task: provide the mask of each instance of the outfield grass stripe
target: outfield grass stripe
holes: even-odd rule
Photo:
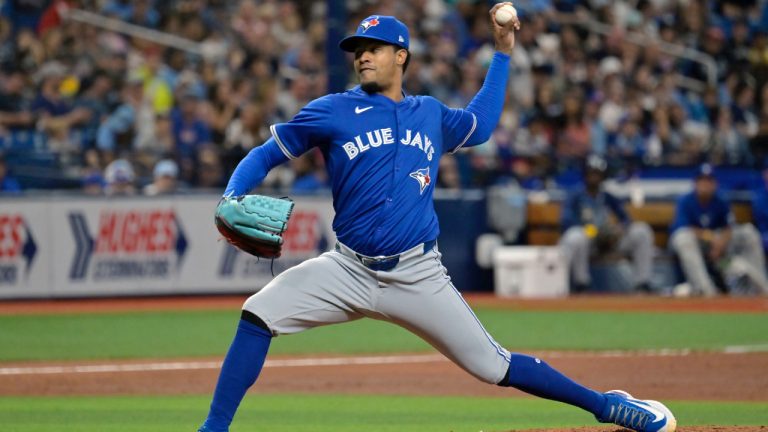
[[[233,311],[159,312],[34,316],[0,316],[0,362],[39,361],[61,362],[66,361],[136,359],[140,361],[215,358],[225,353],[234,333],[239,315]],[[768,314],[687,314],[518,311],[507,311],[479,308],[476,312],[486,328],[500,344],[514,351],[621,350],[669,349],[721,350],[728,346],[767,345],[765,329],[768,325]],[[372,355],[435,352],[427,343],[404,329],[377,320],[360,320],[345,325],[329,326],[275,340],[271,349],[272,354],[298,356]]]
[[[134,363],[112,363],[81,365],[73,364],[65,365],[4,367],[0,368],[0,376],[39,374],[67,374],[169,371],[216,369],[221,367],[221,361],[174,361],[168,362]],[[269,368],[302,367],[401,364],[444,362],[449,360],[440,354],[429,354],[423,355],[416,354],[410,355],[356,356],[346,357],[271,359],[266,361],[264,367]],[[684,357],[689,355],[705,353],[741,354],[768,351],[768,345],[755,345],[753,346],[732,346],[721,350],[699,351],[688,349],[634,350],[584,351],[537,351],[530,354],[550,359],[561,358],[611,358],[634,357]]]
[[[242,432],[292,432],[301,431],[324,432],[461,432],[525,430],[547,428],[560,428],[566,430],[596,425],[594,418],[586,412],[564,404],[533,398],[436,397],[394,395],[388,396],[335,395],[323,394],[310,395],[298,394],[268,395],[251,393],[245,398],[231,429]],[[204,418],[210,403],[210,396],[185,395],[179,396],[20,397],[0,397],[0,423],[3,431],[24,432],[80,432],[84,431],[117,432],[182,432],[196,430]],[[733,425],[764,425],[768,403],[720,402],[667,402],[679,420],[680,428],[692,428],[696,425],[720,425],[710,429],[734,431]]]

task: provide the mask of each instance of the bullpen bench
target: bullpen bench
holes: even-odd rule
[[[557,244],[560,236],[561,201],[535,202],[528,201],[526,212],[526,243],[530,245],[542,245],[547,246]],[[632,220],[643,221],[649,224],[653,230],[654,234],[655,245],[660,248],[666,248],[669,235],[669,228],[674,218],[676,202],[672,201],[653,201],[645,203],[642,207],[637,207],[627,204],[626,209]],[[751,204],[747,202],[732,202],[731,207],[738,223],[752,222],[752,215]]]

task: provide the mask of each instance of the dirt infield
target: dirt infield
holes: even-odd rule
[[[670,355],[636,354],[554,353],[534,353],[575,379],[597,389],[606,390],[619,387],[631,390],[637,397],[683,400],[768,401],[768,374],[764,373],[768,360],[768,353],[730,354],[709,353]],[[268,393],[305,393],[478,396],[495,397],[519,397],[525,394],[514,390],[480,383],[451,363],[433,355],[428,355],[426,361],[394,363],[316,365],[266,366],[254,391]],[[200,358],[188,363],[183,360],[157,362],[145,361],[76,363],[94,366],[96,370],[105,366],[121,365],[126,370],[103,372],[92,371],[73,373],[64,369],[55,373],[26,373],[3,375],[10,367],[73,366],[73,363],[39,364],[0,364],[0,395],[25,395],[206,394],[214,388],[219,359],[211,359],[200,369]],[[180,369],[164,370],[164,365],[180,366]],[[287,360],[285,357],[270,357],[271,361]],[[136,371],[127,366],[139,366]]]
[[[588,295],[554,299],[527,299],[501,298],[487,294],[470,294],[464,296],[472,306],[479,306],[509,310],[630,311],[664,312],[755,313],[768,313],[768,297],[731,297],[683,299],[649,296],[592,296]],[[68,313],[109,313],[117,311],[188,310],[215,310],[240,308],[248,296],[240,295],[227,296],[144,297],[134,298],[100,298],[45,300],[20,300],[0,301],[0,315]]]
[[[556,352],[533,353],[574,378],[597,389],[606,390],[617,387],[631,390],[635,396],[675,400],[768,401],[768,353],[692,353],[672,352],[582,353]],[[261,393],[325,393],[348,394],[435,395],[472,395],[492,397],[522,397],[522,392],[480,383],[454,365],[434,355],[429,355],[421,361],[408,363],[346,364],[281,366],[278,361],[290,359],[277,357],[275,365],[266,367],[253,391]],[[184,368],[185,359],[173,360],[179,368],[163,370],[169,361],[78,362],[77,365],[142,365],[134,370],[100,372],[92,371],[73,373],[65,371],[74,363],[0,363],[0,395],[100,395],[209,394],[214,386],[221,358],[209,359],[187,359],[198,367]],[[467,296],[473,305],[524,310],[603,310],[690,311],[758,313],[768,313],[768,299],[751,299],[678,300],[643,297],[634,298],[586,297],[568,300],[500,300],[490,296]],[[205,297],[4,302],[0,302],[0,314],[63,313],[177,309],[220,309],[239,308],[245,296],[209,298]],[[677,429],[683,432],[740,431],[768,431],[767,427],[690,427]],[[47,373],[6,373],[14,367],[27,367],[63,366],[62,371]],[[563,429],[561,430],[586,431],[616,431],[616,427]],[[143,365],[158,365],[160,370],[146,370]]]

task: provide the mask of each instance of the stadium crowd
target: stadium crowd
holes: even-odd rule
[[[221,189],[241,157],[268,138],[270,124],[288,121],[308,102],[327,93],[334,74],[342,74],[349,86],[355,85],[349,65],[344,72],[327,63],[328,3],[320,1],[237,0],[0,0],[0,192],[17,193],[27,189],[77,189],[91,195],[167,194],[195,188]],[[768,0],[588,0],[523,0],[515,2],[522,22],[513,56],[507,102],[499,124],[488,144],[442,157],[438,186],[449,189],[515,184],[529,191],[567,186],[568,178],[580,180],[587,159],[597,154],[607,161],[612,177],[629,179],[654,168],[699,167],[703,162],[752,176],[738,187],[758,189],[753,207],[756,224],[768,252],[768,106]],[[434,96],[451,106],[464,107],[480,87],[494,49],[487,19],[489,1],[449,0],[347,0],[347,32],[369,14],[395,15],[410,27],[412,57],[404,84],[408,93]],[[262,187],[288,190],[295,195],[327,187],[321,152],[316,150],[271,171]],[[96,24],[113,19],[194,41],[199,49],[195,53],[108,30],[100,26],[66,18],[74,8],[98,14]],[[706,55],[712,66],[671,52],[683,47]]]
[[[180,184],[189,187],[221,187],[241,156],[267,138],[269,124],[289,120],[306,102],[327,93],[328,69],[325,63],[326,3],[313,1],[203,0],[4,0],[0,24],[0,143],[13,176],[15,167],[44,165],[44,174],[61,176],[48,187],[66,187],[73,178],[97,192],[109,182],[107,164],[122,158],[134,172],[120,176],[139,187],[151,183],[154,166],[161,160],[175,162]],[[506,109],[490,143],[444,161],[439,185],[450,188],[488,185],[514,178],[525,187],[543,188],[591,152],[605,155],[622,174],[644,166],[695,165],[703,161],[758,169],[768,151],[768,2],[763,0],[718,2],[689,0],[560,1],[533,0],[516,2],[524,25],[518,35]],[[409,93],[432,95],[453,106],[464,106],[481,85],[492,48],[486,17],[488,2],[427,0],[411,2],[349,0],[348,28],[372,12],[396,15],[411,27],[413,60],[405,82]],[[78,8],[200,42],[201,56],[62,18],[62,8]],[[323,159],[312,154],[272,174],[265,185],[310,190],[324,186]],[[716,63],[716,83],[709,82],[703,65],[663,53],[661,42],[683,45],[709,54]],[[612,30],[607,36],[589,32],[590,19],[606,23]],[[631,31],[648,36],[645,46],[628,42]],[[679,85],[685,80],[699,88]]]

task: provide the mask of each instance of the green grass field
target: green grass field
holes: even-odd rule
[[[0,361],[37,360],[139,358],[157,358],[191,356],[220,356],[226,352],[239,317],[239,310],[232,311],[152,312],[103,314],[70,314],[37,316],[0,316],[0,335]],[[495,309],[477,309],[479,317],[491,334],[502,344],[512,349],[604,350],[621,349],[681,349],[720,350],[727,346],[768,345],[768,314],[723,314],[689,313],[683,314],[608,312],[507,311]],[[301,334],[276,338],[270,353],[277,354],[337,353],[346,354],[430,351],[430,347],[415,336],[391,324],[367,320],[315,329]]]
[[[233,432],[269,431],[274,432],[312,431],[317,432],[449,432],[506,431],[513,427],[517,429],[587,425],[595,423],[589,414],[563,404],[535,399],[464,398],[456,397],[422,397],[306,395],[248,395],[233,425]],[[0,398],[0,422],[5,430],[20,432],[80,432],[84,431],[117,432],[141,431],[152,432],[194,431],[207,409],[209,398],[200,396],[154,397]],[[765,421],[766,404],[741,403],[674,402],[669,405],[683,424],[758,425]]]
[[[593,418],[580,410],[557,403],[535,399],[310,395],[274,395],[249,394],[235,421],[233,431],[287,431],[468,432],[593,425]],[[231,339],[240,311],[200,311],[0,316],[0,361],[162,358],[223,355]],[[503,344],[515,350],[545,350],[680,349],[721,350],[729,346],[768,346],[768,314],[753,314],[561,312],[508,311],[480,308],[477,313],[490,332]],[[210,394],[192,396],[100,397],[0,397],[0,429],[18,432],[65,431],[194,431],[207,410]],[[271,354],[424,352],[432,350],[425,343],[403,330],[386,323],[364,320],[344,325],[333,326],[275,340]],[[755,425],[768,424],[768,403],[737,403],[672,401],[671,406],[681,424]]]

